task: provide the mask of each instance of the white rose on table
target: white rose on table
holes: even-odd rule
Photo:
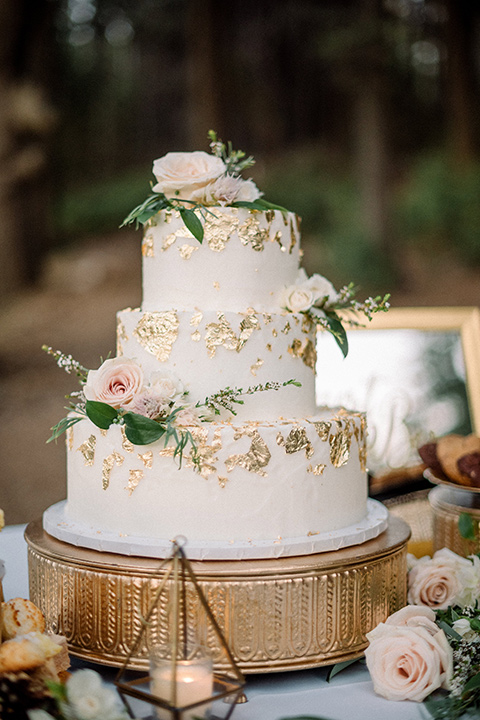
[[[105,403],[115,408],[125,407],[133,400],[136,395],[142,391],[144,380],[143,370],[135,361],[127,358],[117,357],[105,361],[98,370],[90,370],[87,376],[87,380],[84,386],[84,392],[86,399]]]
[[[280,301],[280,306],[291,312],[303,312],[307,311],[312,307],[315,298],[313,292],[307,287],[305,285],[295,284],[284,289],[281,294]]]
[[[192,152],[174,152],[168,153],[163,157],[155,160],[153,164],[153,172],[158,182],[152,188],[154,192],[163,193],[169,198],[177,196],[181,199],[201,202],[204,198],[207,186],[226,172],[226,167],[223,161],[217,157],[202,151]]]
[[[472,630],[469,619],[465,618],[460,618],[455,620],[453,624],[453,630],[459,634],[464,640],[470,640],[475,639],[477,635],[476,631]]]
[[[415,562],[408,575],[408,600],[410,604],[426,606],[437,609],[445,609],[450,605],[458,604],[464,606],[471,603],[478,596],[480,584],[480,565],[457,555],[445,547],[435,553],[433,557],[426,556]]]
[[[409,623],[400,625],[385,623],[381,623],[366,636],[370,643],[365,652],[366,661],[373,683],[375,692],[389,700],[401,701],[405,700],[422,701],[435,690],[441,687],[449,689],[453,669],[452,650],[443,631],[437,628],[435,634],[421,624],[412,627]]]
[[[84,669],[74,672],[66,683],[66,692],[68,701],[72,708],[75,717],[79,720],[119,720],[127,717],[121,708],[119,698],[116,691],[103,683],[99,674],[91,669]]]

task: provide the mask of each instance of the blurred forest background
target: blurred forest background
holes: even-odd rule
[[[73,389],[71,380],[40,349],[43,342],[70,353],[84,365],[94,367],[115,348],[115,311],[141,303],[139,234],[117,228],[127,213],[148,195],[152,160],[171,150],[208,149],[207,131],[211,128],[258,160],[250,173],[270,201],[285,205],[302,215],[306,270],[328,275],[338,286],[353,279],[367,293],[392,292],[394,305],[480,305],[480,4],[467,0],[75,0],[2,0],[0,7],[0,501],[8,523],[25,522],[40,515],[45,507],[66,495],[63,444],[44,446],[51,426],[63,415],[62,395]]]

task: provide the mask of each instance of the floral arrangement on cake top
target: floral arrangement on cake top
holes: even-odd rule
[[[178,210],[188,231],[201,243],[204,236],[204,227],[200,218],[205,218],[213,206],[241,207],[259,211],[278,210],[284,213],[289,212],[284,208],[266,201],[252,179],[241,178],[242,172],[254,165],[255,160],[240,150],[233,150],[231,142],[223,143],[211,129],[209,133],[211,155],[203,151],[185,152],[171,152],[153,162],[153,173],[157,181],[152,187],[152,194],[142,203],[131,211],[120,227],[135,223],[144,225],[161,210]],[[390,295],[370,297],[363,301],[356,300],[356,288],[352,282],[337,291],[329,280],[316,273],[309,278],[301,269],[294,285],[281,289],[279,305],[286,312],[302,313],[319,326],[333,335],[344,356],[348,354],[348,343],[345,326],[359,326],[358,316],[371,320],[374,313],[388,310]],[[346,312],[352,312],[355,317],[349,317]]]
[[[154,372],[147,383],[142,368],[135,360],[121,356],[105,360],[97,370],[88,370],[72,357],[44,345],[43,350],[56,359],[58,365],[69,374],[75,374],[81,385],[81,390],[72,392],[67,398],[71,401],[67,409],[70,413],[52,428],[52,435],[47,442],[55,440],[70,427],[86,416],[99,428],[106,430],[113,424],[123,425],[128,440],[137,445],[147,445],[163,438],[165,446],[172,440],[174,447],[174,458],[178,459],[180,465],[187,445],[191,446],[191,457],[195,467],[200,470],[200,461],[191,428],[200,426],[202,422],[211,422],[223,409],[235,416],[235,404],[243,404],[242,396],[265,391],[278,390],[289,385],[300,386],[299,382],[293,379],[282,382],[269,382],[249,387],[245,389],[228,387],[207,397],[203,403],[189,403],[187,390],[180,379],[168,371]]]
[[[134,223],[143,225],[161,210],[178,210],[187,228],[198,241],[202,243],[204,232],[203,225],[196,213],[205,218],[209,206],[243,207],[260,210],[269,210],[276,209],[287,212],[284,208],[266,201],[252,179],[241,178],[241,172],[254,165],[255,160],[240,150],[234,151],[230,142],[226,145],[217,136],[216,131],[210,130],[208,134],[210,139],[211,155],[203,151],[185,152],[170,152],[153,162],[153,173],[158,181],[152,188],[152,194],[126,217],[120,227]]]

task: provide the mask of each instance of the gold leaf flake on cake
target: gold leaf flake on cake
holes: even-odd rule
[[[313,324],[312,319],[307,315],[303,314],[302,317],[302,325],[301,329],[302,333],[306,334],[310,334]]]
[[[291,330],[291,326],[289,322],[290,321],[287,321],[284,327],[281,331],[283,334],[287,335]]]
[[[314,466],[313,467],[310,463],[307,467],[307,472],[310,473],[315,474],[313,475],[318,476],[322,475],[327,465],[323,464],[318,464]]]
[[[190,325],[193,327],[198,327],[198,326],[201,322],[203,318],[203,314],[200,310],[196,310],[192,316],[190,320]]]
[[[262,469],[267,466],[271,458],[271,454],[265,442],[261,437],[258,430],[249,430],[246,434],[251,437],[251,444],[247,453],[241,454],[236,454],[229,456],[225,462],[226,468],[229,473],[237,466],[241,467],[250,472],[253,472],[265,478],[268,474]],[[236,435],[233,437],[236,439]]]
[[[327,421],[315,421],[311,424],[313,424],[316,431],[321,440],[325,442],[328,441],[329,436],[331,428],[331,422]]]
[[[148,352],[153,355],[161,362],[167,361],[178,335],[179,321],[177,315],[173,310],[159,313],[147,312],[143,315],[133,332],[140,345]]]
[[[205,329],[205,342],[209,357],[213,358],[215,355],[217,346],[222,346],[229,350],[237,350],[238,340],[234,331],[226,319],[224,314],[220,312],[217,312],[218,323],[208,323]]]
[[[272,315],[269,313],[264,312],[263,314],[264,324],[266,325],[272,322],[273,320]]]
[[[142,248],[142,257],[154,257],[154,236],[150,233],[143,238],[142,245],[141,250]]]
[[[117,317],[116,341],[116,346],[117,356],[123,355],[123,342],[127,342],[128,338],[125,326],[121,318]]]
[[[260,226],[259,220],[254,213],[251,212],[245,223],[238,228],[238,235],[243,245],[252,247],[253,250],[259,252],[264,250],[264,243],[268,241],[268,229],[262,228]]]
[[[271,240],[277,242],[280,247],[283,252],[285,249],[281,241],[282,235],[281,231],[277,231]]]
[[[130,497],[144,476],[144,471],[137,469],[131,469],[129,473],[129,480],[125,489],[129,492]]]
[[[213,284],[214,289],[218,291],[219,289],[220,291],[220,285],[218,281],[214,281]]]
[[[291,346],[288,347],[288,352],[295,357],[301,358],[304,364],[314,370],[316,363],[316,350],[314,345],[309,338],[303,341],[298,339],[294,340]]]
[[[198,250],[199,248],[198,246],[194,246],[186,244],[183,244],[179,249],[179,253],[182,259],[187,260],[189,260],[194,252]]]
[[[67,428],[66,433],[66,440],[68,448],[71,452],[73,450],[74,436],[74,434],[73,427],[71,426]]]
[[[296,231],[294,226],[293,219],[291,219],[290,226],[290,239],[289,254],[292,254],[293,249],[297,243],[297,238]]]
[[[265,217],[268,223],[271,224],[273,221],[275,217],[275,213],[273,209],[270,209],[265,211]]]
[[[304,450],[307,459],[311,458],[314,452],[313,446],[308,438],[305,428],[297,426],[292,429],[285,440],[281,432],[278,433],[276,439],[278,446],[284,446],[286,454],[292,454]]]
[[[272,331],[272,335],[273,337],[277,337],[278,335],[278,333],[275,327],[274,329],[273,327]]]
[[[85,466],[93,466],[95,460],[96,436],[92,434],[88,439],[81,444],[77,450],[82,454],[84,458],[84,462]]]
[[[149,451],[143,454],[139,453],[138,453],[137,457],[142,461],[144,465],[147,469],[151,469],[153,465],[153,451]]]
[[[225,488],[227,481],[228,481],[228,477],[218,476],[218,482],[221,488]]]
[[[259,329],[259,321],[257,316],[253,313],[249,313],[240,323],[240,330],[239,337],[237,345],[237,353],[241,350],[255,329]]]
[[[329,437],[330,447],[330,459],[332,464],[335,468],[339,468],[347,463],[350,457],[350,450],[352,433],[348,425],[345,427],[339,427],[338,432],[334,434],[333,432]]]
[[[196,342],[199,342],[201,339],[201,335],[199,331],[197,330],[195,330],[191,335],[191,339]]]
[[[264,360],[263,360],[259,357],[256,362],[250,367],[250,371],[253,376],[256,376],[257,372],[262,366],[264,364]]]
[[[175,449],[175,448],[171,446],[162,449],[158,453],[160,457],[174,457]]]
[[[103,490],[107,490],[109,486],[111,474],[114,465],[120,466],[123,464],[124,460],[123,456],[116,451],[112,451],[114,452],[108,456],[103,460],[102,467],[102,486]]]
[[[100,428],[99,430],[102,437],[107,437],[108,435],[108,430],[106,429]]]
[[[220,252],[224,250],[227,243],[239,224],[237,213],[225,213],[215,210],[206,215],[204,230],[204,237],[210,249],[215,252]]]
[[[122,441],[122,447],[125,451],[130,453],[134,452],[134,446],[128,438],[127,439],[125,427],[122,424],[121,429]]]
[[[272,350],[272,346],[269,342],[268,344],[267,342],[266,349],[271,352]]]

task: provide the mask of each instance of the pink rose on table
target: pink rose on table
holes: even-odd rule
[[[435,553],[433,558],[426,556],[415,562],[408,575],[408,600],[410,604],[427,606],[436,609],[445,609],[450,605],[458,604],[462,606],[468,604],[479,594],[480,588],[479,565],[470,560],[459,556],[448,549],[444,548]]]
[[[405,700],[422,701],[435,690],[441,687],[449,689],[453,668],[452,650],[443,631],[438,628],[432,633],[432,628],[423,626],[423,621],[416,625],[411,624],[412,616],[400,618],[401,625],[390,623],[381,623],[366,636],[370,643],[365,652],[366,661],[373,683],[375,692],[389,700],[401,701]],[[429,620],[425,615],[422,620]]]
[[[226,167],[223,161],[219,158],[202,151],[192,152],[171,152],[153,162],[153,173],[157,180],[157,184],[152,188],[154,192],[163,193],[169,198],[177,196],[181,199],[187,200],[200,201],[204,199],[206,187],[226,172]]]
[[[105,403],[115,408],[126,407],[143,388],[144,377],[142,369],[135,361],[127,358],[119,357],[106,360],[99,369],[89,371],[84,389],[86,399]]]

